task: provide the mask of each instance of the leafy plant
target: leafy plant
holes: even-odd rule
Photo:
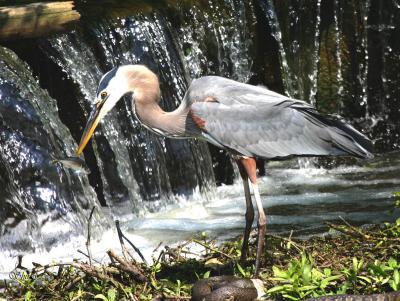
[[[236,263],[236,270],[237,270],[235,274],[240,274],[238,275],[244,278],[251,278],[251,277],[253,274],[254,270],[253,266],[248,267],[244,267],[244,268],[238,263]]]
[[[310,296],[316,297],[326,295],[330,292],[329,287],[336,285],[336,281],[342,276],[338,275],[333,275],[331,269],[325,268],[322,272],[315,267],[313,258],[305,252],[300,254],[300,259],[294,259],[290,261],[287,269],[282,269],[276,266],[273,266],[273,273],[274,277],[269,278],[277,284],[266,292],[273,297],[280,295],[284,298],[292,300],[300,300]]]
[[[114,288],[110,288],[107,292],[107,297],[102,294],[98,294],[93,298],[98,299],[105,301],[115,301],[117,298],[117,292]]]

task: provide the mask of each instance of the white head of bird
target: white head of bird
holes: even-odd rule
[[[157,76],[146,67],[142,65],[125,65],[120,67],[116,67],[105,74],[101,79],[99,83],[93,108],[90,114],[77,151],[77,155],[80,155],[90,139],[99,122],[116,104],[126,93],[133,92],[133,100],[139,102],[143,105],[151,105],[158,101],[160,93],[159,88],[159,84]]]

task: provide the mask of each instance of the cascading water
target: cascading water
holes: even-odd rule
[[[272,1],[259,1],[260,6],[264,12],[270,26],[272,30],[272,34],[279,46],[279,53],[281,61],[282,70],[286,93],[294,98],[305,99],[314,105],[316,101],[315,98],[317,83],[316,79],[318,70],[320,35],[320,14],[321,0],[309,3],[296,1],[276,2]]]
[[[143,129],[132,115],[130,96],[120,102],[99,127],[85,153],[85,158],[92,172],[89,176],[80,175],[51,164],[51,156],[73,155],[92,103],[98,81],[104,72],[119,64],[140,63],[148,66],[160,76],[162,96],[161,106],[170,111],[178,106],[191,79],[208,74],[221,75],[245,82],[266,83],[277,91],[312,102],[323,112],[341,114],[376,138],[378,151],[395,149],[399,142],[399,98],[400,43],[396,37],[400,34],[399,7],[381,5],[372,0],[367,2],[334,0],[320,0],[315,2],[259,0],[251,2],[232,0],[209,0],[192,6],[182,5],[121,18],[85,21],[73,31],[47,38],[5,43],[21,57],[4,48],[0,49],[0,141],[0,183],[4,188],[0,196],[0,248],[8,259],[22,253],[48,249],[68,240],[74,235],[85,235],[83,229],[90,209],[95,205],[99,206],[92,230],[100,232],[110,225],[107,215],[124,219],[130,232],[145,239],[175,241],[201,230],[212,230],[224,237],[239,233],[243,225],[244,203],[238,186],[215,188],[215,181],[225,183],[231,181],[232,165],[228,156],[202,142],[164,139]],[[281,164],[269,163],[267,171],[276,181],[267,178],[260,181],[262,192],[267,191],[265,201],[270,215],[270,229],[281,231],[297,228],[299,233],[321,231],[321,221],[334,219],[342,214],[359,223],[385,219],[392,200],[390,196],[398,184],[398,156],[380,158],[365,168],[322,170],[303,164],[304,169],[293,169],[294,162]],[[200,199],[201,203],[182,211],[178,208],[166,213],[156,212],[177,200],[176,194]],[[273,56],[265,59],[255,52],[260,49]],[[153,215],[135,218],[153,210]],[[0,271],[10,266],[0,263]],[[215,202],[204,206],[207,198]],[[197,188],[201,192],[200,197],[194,192]]]
[[[63,242],[68,242],[72,236],[83,234],[82,230],[86,222],[87,213],[96,203],[96,196],[93,189],[89,185],[85,174],[77,175],[72,172],[52,163],[53,159],[73,154],[76,144],[72,138],[69,131],[58,117],[56,102],[40,87],[26,64],[20,60],[12,51],[0,47],[0,66],[0,158],[2,191],[0,197],[1,210],[0,219],[0,248],[2,252],[0,263],[0,270],[4,270],[4,265],[13,264],[4,260],[9,256],[14,257],[20,253],[39,251]],[[102,231],[101,214],[97,213],[93,221],[96,226],[95,234]]]

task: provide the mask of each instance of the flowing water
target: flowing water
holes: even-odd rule
[[[170,111],[178,106],[192,78],[208,74],[222,75],[239,81],[266,85],[276,91],[309,101],[326,113],[339,113],[374,139],[379,156],[368,162],[351,162],[295,159],[287,161],[265,163],[266,174],[260,181],[262,196],[268,215],[268,232],[286,233],[292,230],[296,236],[325,233],[325,220],[338,221],[339,215],[349,222],[361,224],[393,220],[400,214],[394,211],[392,193],[399,190],[400,154],[392,151],[399,150],[400,128],[398,118],[400,107],[399,91],[400,49],[400,9],[393,3],[382,5],[375,1],[318,0],[313,2],[260,0],[251,2],[232,0],[209,0],[191,4],[171,4],[166,8],[128,14],[117,18],[106,17],[94,22],[88,17],[72,31],[42,38],[4,42],[0,49],[0,182],[0,271],[6,273],[12,269],[17,255],[23,254],[25,266],[32,260],[77,256],[76,250],[84,248],[88,213],[93,206],[97,207],[92,227],[99,256],[108,248],[116,246],[117,238],[112,228],[115,218],[123,221],[124,230],[149,257],[157,243],[172,244],[203,231],[222,240],[242,233],[245,206],[242,193],[242,185],[234,179],[235,169],[227,154],[203,142],[165,139],[147,131],[132,117],[130,97],[125,97],[100,125],[85,153],[85,159],[91,171],[90,175],[79,175],[51,163],[52,158],[73,155],[83,129],[101,75],[114,66],[129,63],[145,64],[159,75],[162,93],[161,106]],[[264,164],[260,160],[259,167],[262,174]]]
[[[259,183],[262,200],[267,216],[267,228],[269,233],[305,238],[311,235],[322,235],[330,233],[325,222],[343,223],[343,220],[355,225],[361,225],[384,222],[390,222],[400,215],[400,209],[394,209],[395,199],[392,192],[400,186],[400,151],[379,156],[365,164],[355,165],[342,165],[332,168],[300,168],[295,160],[284,162],[271,162],[267,164],[267,175],[261,178]],[[221,241],[235,237],[242,234],[245,222],[244,218],[245,204],[241,182],[236,182],[232,185],[219,186],[213,195],[207,201],[198,191],[189,198],[177,195],[177,203],[168,206],[165,211],[150,213],[138,218],[128,214],[119,216],[124,233],[144,254],[150,262],[154,250],[160,243],[164,246],[170,246],[204,233]],[[49,257],[65,261],[83,256],[77,250],[84,250],[86,237],[81,236],[51,250],[50,255],[42,253],[24,256],[23,264],[29,267],[31,262],[47,263]],[[107,260],[104,256],[107,249],[119,246],[116,230],[109,230],[92,242],[92,248],[96,260]],[[10,270],[16,264],[9,260],[2,270]]]

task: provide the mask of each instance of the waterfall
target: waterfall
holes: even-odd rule
[[[0,171],[0,182],[2,186],[2,191],[0,197],[1,210],[0,219],[0,249],[4,256],[10,255],[15,256],[20,252],[32,252],[48,248],[61,242],[67,242],[71,237],[71,232],[75,235],[82,235],[88,212],[96,203],[96,195],[91,187],[85,174],[78,175],[58,165],[52,163],[53,159],[73,154],[76,145],[68,129],[61,121],[58,116],[56,101],[50,97],[46,91],[40,88],[36,80],[32,75],[28,65],[22,61],[11,51],[1,46],[0,51]],[[102,224],[106,223],[101,213],[97,212],[93,221],[96,226],[95,234],[101,232],[103,228]],[[0,268],[8,262],[1,260]]]
[[[266,1],[260,1],[260,6],[264,12],[268,21],[269,26],[271,29],[271,33],[278,44],[280,63],[281,70],[283,79],[285,86],[285,91],[289,97],[295,97],[295,84],[296,79],[292,78],[291,68],[288,63],[287,52],[283,43],[283,38],[278,17],[272,0]]]
[[[277,2],[271,1],[260,1],[260,6],[263,10],[271,28],[271,32],[279,46],[279,53],[281,60],[281,68],[287,94],[292,97],[305,100],[315,105],[315,97],[317,89],[317,79],[319,56],[320,37],[321,5],[321,0],[315,2],[305,3],[301,3],[297,1]]]
[[[95,21],[89,14],[71,31],[50,36],[19,41],[6,41],[0,49],[0,184],[5,187],[0,195],[0,204],[3,209],[0,215],[0,249],[11,254],[50,248],[73,235],[83,235],[88,212],[95,204],[99,209],[93,221],[101,233],[114,217],[132,219],[149,212],[156,212],[182,198],[189,199],[198,191],[205,202],[215,190],[216,183],[232,183],[233,165],[228,154],[201,141],[165,139],[144,129],[132,115],[131,99],[127,95],[103,120],[85,151],[85,159],[91,170],[91,175],[79,175],[51,162],[53,157],[73,155],[81,135],[102,74],[115,66],[123,64],[145,64],[159,76],[162,91],[161,106],[167,111],[175,109],[180,103],[191,80],[204,75],[220,75],[244,82],[267,85],[278,92],[311,102],[322,112],[341,115],[376,140],[377,151],[398,149],[400,140],[398,119],[400,87],[398,78],[400,47],[397,42],[400,28],[399,8],[394,1],[386,3],[335,0],[329,1],[209,0],[191,5],[173,4],[162,10],[156,7],[116,18],[110,15]],[[301,167],[308,167],[311,161],[299,160]]]

